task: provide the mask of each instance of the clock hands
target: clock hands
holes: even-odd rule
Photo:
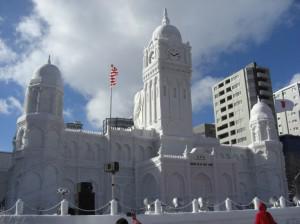
[[[170,52],[170,53],[172,56],[176,56],[180,54],[178,53],[176,53],[174,54]]]

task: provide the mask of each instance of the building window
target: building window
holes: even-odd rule
[[[237,83],[232,86],[232,90],[239,87],[240,85],[240,83]]]
[[[235,101],[234,106],[238,106],[238,105],[242,104],[242,101],[240,100],[236,102]]]
[[[237,96],[241,95],[241,91],[235,93],[234,92],[233,97],[239,97]]]
[[[233,76],[231,79],[231,81],[235,80],[239,78],[239,75],[235,75],[237,76]]]
[[[227,96],[227,101],[232,99],[232,95],[228,95],[230,96]]]
[[[228,133],[224,133],[220,135],[219,134],[218,138],[221,139],[228,137],[230,135]]]
[[[173,91],[173,97],[176,98],[176,88],[174,88]]]
[[[186,89],[184,89],[184,99],[186,99]]]
[[[223,121],[227,119],[227,115],[225,115],[221,117],[222,122]]]
[[[228,79],[224,82],[227,84],[230,83],[230,79]]]
[[[220,125],[222,126],[217,127],[217,131],[220,131],[225,129],[228,128],[228,124],[223,124],[225,125]]]

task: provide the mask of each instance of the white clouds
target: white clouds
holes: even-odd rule
[[[99,91],[97,95],[92,98],[91,99],[88,103],[86,107],[87,118],[94,127],[100,127],[102,124],[103,119],[109,117],[110,100],[110,96],[108,92],[109,91]],[[131,98],[132,97],[128,98],[122,96],[122,91],[118,91],[116,88],[113,92],[112,116],[113,117],[120,117],[124,116],[128,117],[132,117],[132,112],[133,108],[131,107],[133,99]]]
[[[222,79],[220,79],[207,76],[200,80],[194,83],[194,84],[192,87],[192,100],[193,110],[194,112],[198,112],[208,106],[211,106],[212,104],[212,89],[211,87],[219,81]]]
[[[300,73],[297,73],[293,75],[292,79],[291,79],[289,84],[294,84],[296,82],[300,82]]]
[[[19,100],[12,96],[11,96],[6,99],[0,99],[0,114],[3,114],[8,115],[12,113],[21,113],[23,108]]]
[[[13,61],[16,57],[15,51],[14,53],[6,44],[5,44],[3,40],[0,39],[0,63],[7,63]]]
[[[32,41],[37,38],[41,37],[42,33],[42,26],[41,21],[38,17],[34,16],[29,16],[31,17],[24,17],[18,25],[17,24],[16,31],[21,35],[21,39],[27,41]]]
[[[0,69],[0,79],[11,79],[23,85],[29,80],[35,68],[46,62],[48,53],[52,54],[55,62],[61,69],[66,83],[86,96],[88,100],[86,107],[87,117],[92,122],[96,121],[100,126],[104,118],[108,116],[109,95],[108,80],[109,67],[112,62],[119,68],[120,74],[114,100],[114,111],[116,116],[131,116],[133,97],[134,93],[142,86],[142,57],[143,47],[147,45],[156,26],[161,23],[162,11],[164,7],[168,8],[171,23],[177,26],[181,32],[184,41],[190,41],[192,47],[193,61],[194,66],[199,66],[201,57],[209,57],[218,55],[218,53],[230,50],[238,51],[250,42],[259,43],[264,40],[292,3],[291,0],[284,1],[278,0],[220,1],[214,0],[200,1],[194,0],[189,2],[174,0],[154,1],[150,2],[145,0],[133,1],[124,1],[120,0],[108,1],[93,0],[89,1],[34,0],[35,7],[32,13],[17,25],[17,31],[21,34],[21,38],[39,38],[29,44],[25,53],[19,56],[17,64]],[[194,109],[199,110],[205,103],[199,94],[193,97]],[[194,91],[200,85],[211,84],[215,78],[206,77],[194,85]],[[194,73],[194,80],[200,80],[200,76]],[[40,25],[43,20],[48,26]]]
[[[65,118],[67,118],[72,119],[73,117],[73,110],[69,108],[67,108],[63,110],[63,114]]]

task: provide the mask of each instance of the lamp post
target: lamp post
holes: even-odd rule
[[[115,199],[115,172],[116,174],[119,170],[119,162],[115,162],[117,161],[109,163],[108,163],[104,165],[104,171],[108,173],[111,173],[111,181],[112,193],[111,197],[112,195],[112,200]]]

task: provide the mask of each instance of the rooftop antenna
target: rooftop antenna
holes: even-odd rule
[[[165,7],[162,21],[163,26],[164,25],[169,25],[170,23],[170,21],[168,17],[167,9]]]
[[[260,97],[261,96],[257,95],[257,102],[258,102],[262,101],[260,99]]]
[[[51,55],[49,53],[48,60],[48,64],[51,64]]]

